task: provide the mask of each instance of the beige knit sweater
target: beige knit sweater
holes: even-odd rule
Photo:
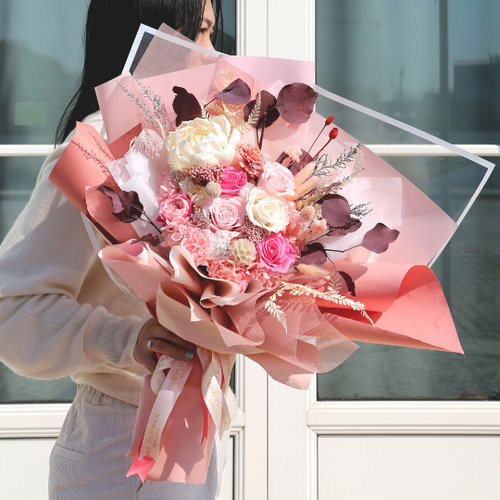
[[[149,315],[112,282],[97,257],[79,212],[48,180],[51,170],[64,149],[63,145],[50,154],[44,163],[31,198],[0,247],[0,360],[16,372],[27,377],[49,379],[71,375],[75,382],[88,384],[109,395],[137,406],[141,395],[144,370],[132,357],[138,334]],[[97,113],[87,118],[86,122],[92,124],[99,132],[102,128],[101,114]]]

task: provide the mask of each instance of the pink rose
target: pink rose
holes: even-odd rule
[[[273,233],[257,244],[257,251],[259,255],[261,263],[271,270],[278,273],[283,274],[287,272],[292,264],[296,259],[296,252],[294,247],[279,233]]]
[[[245,208],[246,202],[241,198],[228,195],[222,195],[215,199],[207,199],[203,206],[203,210],[209,213],[211,217],[213,225],[220,230],[234,231],[242,226],[244,222],[246,212]]]
[[[223,194],[227,194],[235,196],[239,195],[241,189],[245,186],[247,181],[247,177],[246,173],[242,170],[229,166],[230,167],[225,167],[219,183],[221,186]]]
[[[160,204],[159,221],[165,223],[179,218],[186,219],[191,213],[192,207],[192,203],[183,193],[177,193],[168,197]]]
[[[268,162],[264,167],[263,173],[258,182],[258,186],[264,189],[269,193],[277,196],[284,197],[294,194],[295,190],[294,183],[294,178],[290,170],[278,163],[272,163]]]
[[[186,235],[181,244],[184,247],[190,252],[197,266],[207,266],[208,262],[207,257],[211,249],[211,244],[209,236],[206,231],[196,227],[189,227]]]

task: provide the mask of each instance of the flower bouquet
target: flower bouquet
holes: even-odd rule
[[[164,327],[199,346],[195,359],[182,361],[161,356],[154,374],[147,374],[130,453],[135,460],[129,472],[144,479],[204,483],[215,433],[222,437],[229,429],[231,417],[227,401],[229,376],[237,353],[257,361],[275,380],[305,390],[314,374],[334,369],[356,350],[353,340],[462,352],[444,295],[428,264],[458,226],[426,196],[380,158],[336,125],[332,116],[325,118],[314,112],[317,93],[312,87],[314,65],[293,61],[224,56],[205,51],[163,27],[138,63],[134,61],[134,74],[126,73],[97,89],[109,143],[90,126],[77,124],[77,132],[51,173],[51,181],[90,219],[106,241],[98,256],[124,289],[139,298]],[[160,57],[165,50],[172,56],[167,59]]]

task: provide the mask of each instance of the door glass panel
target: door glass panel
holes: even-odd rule
[[[1,0],[0,5],[0,138],[0,144],[51,144],[59,118],[69,98],[73,95],[82,62],[82,35],[88,0],[73,0],[69,2],[61,2],[57,0]],[[0,157],[0,239],[3,239],[16,218],[28,200],[44,158],[26,158]],[[37,381],[15,375],[10,369],[0,363],[0,403],[39,402],[63,402],[72,400],[77,387],[69,378],[53,381]],[[224,34],[216,48],[234,55],[236,48],[236,0],[223,0]]]
[[[323,88],[431,133],[448,141],[461,144],[500,144],[500,36],[494,21],[500,14],[500,4],[483,0],[424,0],[420,2],[395,2],[388,0],[317,0],[316,5],[316,33],[317,82]],[[332,372],[318,376],[318,400],[457,400],[461,399],[500,400],[500,312],[495,302],[500,292],[500,258],[496,247],[500,233],[497,217],[500,209],[500,171],[494,171],[483,192],[433,267],[448,300],[466,357],[457,354],[364,344],[348,361]],[[464,208],[459,186],[453,184],[453,173],[446,177],[447,183],[434,183],[420,173],[432,174],[433,160],[427,158],[425,168],[420,170],[411,158],[386,157],[386,161],[402,172],[443,207],[443,199],[449,199],[448,213],[453,217]],[[370,119],[361,122],[333,113],[339,126],[366,144],[408,144],[407,136],[393,134],[390,127],[370,127]],[[436,158],[435,169],[452,172],[457,165],[457,160]],[[319,100],[319,111],[330,115],[328,105]],[[487,158],[496,164],[498,158]]]

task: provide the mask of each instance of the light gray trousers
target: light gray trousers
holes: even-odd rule
[[[219,444],[213,448],[206,483],[202,485],[191,485],[175,483],[145,481],[144,486],[136,476],[127,478],[126,474],[133,461],[124,457],[130,446],[137,407],[115,399],[89,386],[81,385],[66,418],[50,457],[49,492],[49,500],[153,500],[216,500],[225,459],[225,447]]]

